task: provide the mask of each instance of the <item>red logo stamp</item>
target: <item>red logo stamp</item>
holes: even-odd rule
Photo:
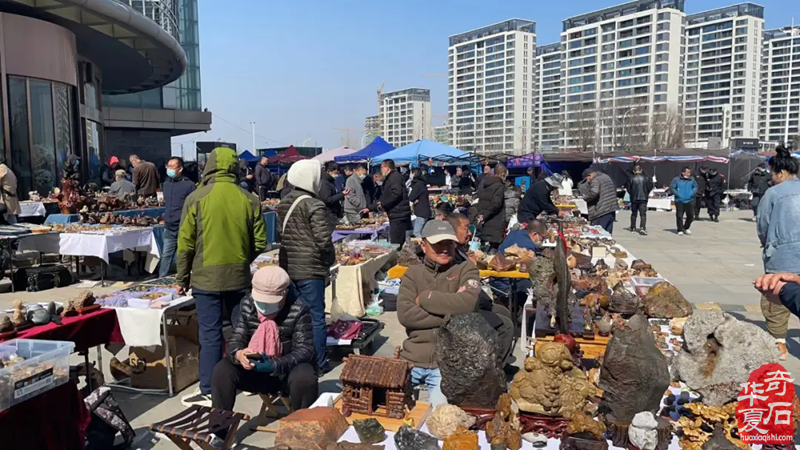
[[[792,403],[795,391],[790,373],[779,364],[771,363],[762,366],[751,373],[747,382],[742,385],[742,389],[739,394],[736,414],[740,439],[746,444],[785,444],[793,442],[794,432],[794,424],[792,416]]]

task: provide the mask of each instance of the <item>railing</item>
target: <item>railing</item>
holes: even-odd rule
[[[178,16],[178,0],[114,0],[132,8],[153,21],[180,42],[180,38]]]

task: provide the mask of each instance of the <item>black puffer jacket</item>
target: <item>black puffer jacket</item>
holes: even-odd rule
[[[709,197],[713,197],[717,195],[721,195],[725,189],[725,179],[721,174],[717,173],[709,173],[707,177],[706,190],[706,195]]]
[[[411,210],[407,190],[401,174],[394,169],[385,179],[382,189],[382,193],[379,200],[382,208],[387,214],[390,221],[401,220],[409,220],[411,216]],[[375,210],[375,204],[369,208]]]
[[[409,197],[410,202],[414,204],[413,210],[415,216],[426,219],[430,219],[432,215],[426,181],[423,177],[422,179],[414,179],[411,183],[411,190]]]
[[[299,188],[294,188],[279,204],[277,210],[278,216],[277,231],[281,234],[279,260],[280,266],[287,271],[293,281],[312,279],[326,279],[329,275],[329,268],[335,264],[335,255],[330,231],[328,227],[328,212],[323,202],[310,193]],[[302,195],[311,195],[312,198],[302,200],[294,210],[285,227],[285,233],[281,233],[284,220],[293,202]]]
[[[313,332],[309,307],[299,299],[294,299],[291,293],[287,295],[286,303],[280,313],[274,319],[278,327],[282,348],[282,355],[274,360],[274,375],[281,376],[287,375],[294,367],[302,363],[309,363],[313,364],[315,352],[313,340]],[[247,348],[252,337],[259,325],[258,315],[252,298],[250,293],[241,300],[240,313],[227,344],[228,356],[234,364],[239,364],[235,356],[237,351]]]
[[[484,241],[491,243],[502,243],[505,232],[505,200],[504,195],[505,187],[502,179],[493,175],[484,176],[482,189],[479,189],[478,215],[483,216],[483,222],[480,227],[481,236]]]
[[[771,177],[771,173],[765,169],[756,169],[751,175],[748,184],[748,188],[754,196],[763,196],[772,184]]]
[[[336,186],[336,182],[332,176],[326,172],[323,172],[320,179],[320,186],[319,197],[326,206],[328,215],[328,224],[331,234],[343,216],[342,200],[344,199],[344,195]]]

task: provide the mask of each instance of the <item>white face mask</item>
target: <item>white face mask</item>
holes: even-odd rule
[[[268,317],[273,316],[280,312],[283,306],[283,302],[275,303],[266,303],[262,302],[254,301],[255,306],[258,311],[263,315]]]
[[[376,181],[376,183],[378,186],[382,186],[383,185],[383,181]]]
[[[359,180],[364,180],[366,178],[366,174],[362,174],[358,175]]]

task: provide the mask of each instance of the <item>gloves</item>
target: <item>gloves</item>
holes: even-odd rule
[[[273,360],[267,357],[266,354],[262,353],[262,361],[253,361],[254,366],[254,370],[258,372],[265,373],[270,373],[274,371],[274,364]]]

